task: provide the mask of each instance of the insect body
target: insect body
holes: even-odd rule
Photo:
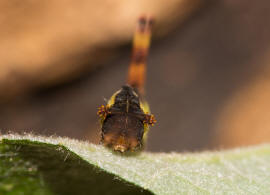
[[[145,141],[148,130],[150,125],[154,125],[156,121],[153,115],[149,114],[150,112],[147,102],[143,99],[144,87],[144,81],[146,65],[145,61],[147,56],[150,39],[152,20],[142,17],[139,20],[135,34],[133,45],[134,45],[131,63],[129,69],[128,80],[128,84],[124,86],[111,97],[106,106],[102,105],[99,109],[98,114],[101,119],[102,129],[100,142],[116,151],[125,152],[125,151],[141,149]]]

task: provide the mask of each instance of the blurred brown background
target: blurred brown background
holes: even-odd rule
[[[38,134],[67,136],[97,143],[99,138],[99,123],[96,115],[97,107],[104,103],[104,98],[108,98],[125,83],[131,48],[131,41],[136,19],[140,15],[146,13],[154,15],[156,19],[153,42],[148,62],[147,90],[147,98],[158,121],[157,125],[151,129],[148,142],[148,151],[189,151],[232,147],[270,142],[270,22],[269,1],[221,0],[160,0],[105,1],[74,1],[40,2],[29,0],[23,2],[3,0],[0,4],[0,128],[2,133],[10,132],[32,132]]]

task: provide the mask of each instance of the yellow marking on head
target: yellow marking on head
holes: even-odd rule
[[[146,114],[150,114],[150,109],[149,105],[145,100],[141,100],[140,102],[140,106],[144,113]],[[148,135],[149,128],[149,124],[145,123],[144,124],[144,131],[143,138],[142,142],[143,140],[143,145],[145,145]]]
[[[145,123],[144,125],[144,129],[143,140],[142,139],[143,142],[143,146],[146,142],[147,138],[149,129],[149,125]]]
[[[150,108],[148,103],[144,100],[140,100],[140,106],[143,111],[145,114],[149,114],[150,112]]]
[[[115,103],[115,98],[117,94],[121,91],[121,89],[117,91],[111,96],[111,97],[107,103],[107,106],[110,107]]]

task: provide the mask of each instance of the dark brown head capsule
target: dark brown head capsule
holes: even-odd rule
[[[143,144],[143,140],[144,134],[148,128],[148,124],[153,124],[155,121],[152,115],[147,114],[142,107],[141,101],[139,97],[132,87],[126,85],[120,90],[113,95],[110,103],[106,107],[102,106],[98,113],[101,117],[102,125],[101,141],[104,145],[109,147],[117,151],[124,152],[130,150],[134,151],[141,148]]]

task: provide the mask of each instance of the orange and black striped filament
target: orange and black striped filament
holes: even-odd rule
[[[121,89],[114,93],[105,106],[103,105],[99,107],[98,114],[100,116],[101,126],[101,143],[106,146],[113,149],[115,151],[123,152],[130,151],[134,151],[142,149],[145,143],[149,126],[153,126],[156,122],[155,118],[150,112],[148,104],[144,98],[145,88],[144,90],[146,71],[146,61],[150,44],[151,36],[151,31],[153,23],[153,18],[143,16],[138,19],[133,41],[133,48],[130,66],[129,66],[127,82]]]

